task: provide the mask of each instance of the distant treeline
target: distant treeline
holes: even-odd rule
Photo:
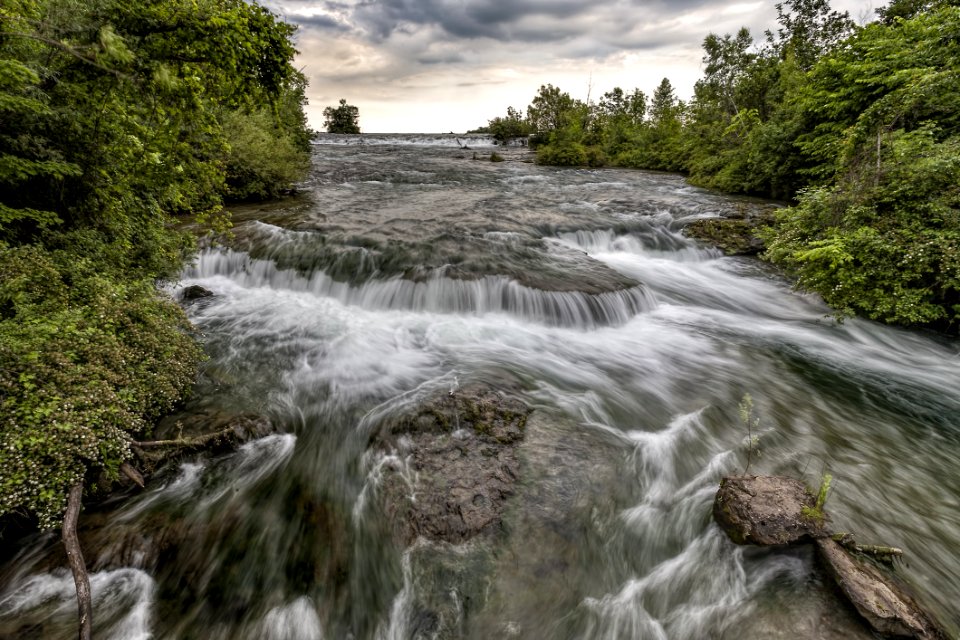
[[[756,41],[746,28],[733,35],[708,34],[703,43],[705,76],[697,82],[690,103],[679,101],[669,80],[665,78],[650,98],[638,90],[612,89],[594,103],[576,100],[552,85],[542,86],[523,116],[513,108],[483,129],[501,140],[530,135],[540,163],[555,165],[617,166],[685,172],[694,184],[734,192],[790,200],[796,205],[781,211],[774,226],[766,231],[766,258],[789,269],[802,288],[819,293],[841,315],[859,314],[888,323],[932,326],[956,333],[960,316],[960,99],[960,2],[897,0],[877,12],[877,21],[858,27],[846,13],[833,12],[825,0],[789,0],[778,5],[778,28]]]
[[[175,216],[188,215],[222,228],[227,223],[221,212],[223,199],[273,198],[302,176],[308,162],[310,133],[303,113],[305,77],[293,68],[292,28],[260,5],[237,0],[11,0],[0,7],[0,515],[21,513],[44,527],[57,525],[72,487],[87,485],[102,471],[112,478],[131,456],[130,440],[144,435],[154,418],[171,409],[191,386],[202,354],[180,309],[156,289],[156,282],[176,276],[195,244],[192,236],[171,226]]]

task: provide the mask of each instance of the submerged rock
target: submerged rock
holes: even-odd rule
[[[775,545],[794,544],[829,536],[824,527],[826,517],[819,518],[809,515],[815,504],[815,499],[801,482],[792,478],[777,476],[739,476],[723,478],[715,499],[713,509],[714,519],[736,544]]]
[[[387,474],[381,491],[382,505],[399,541],[406,546],[418,538],[458,544],[480,535],[493,535],[501,530],[505,503],[513,493],[519,474],[519,463],[515,445],[523,438],[525,424],[531,409],[514,397],[485,385],[473,385],[423,402],[414,410],[386,427],[379,435],[380,446],[398,451],[412,474],[398,468]]]

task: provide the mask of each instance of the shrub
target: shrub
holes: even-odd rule
[[[557,141],[546,145],[542,145],[537,148],[536,157],[536,162],[543,165],[562,166],[583,166],[587,164],[587,155],[586,148],[578,142],[566,141]]]
[[[102,468],[115,476],[121,463],[130,458],[130,438],[149,429],[150,421],[171,410],[192,385],[202,353],[191,335],[183,312],[145,280],[122,283],[100,274],[91,259],[66,252],[50,253],[31,245],[12,249],[0,249],[0,514],[21,510],[37,514],[42,528],[58,526],[69,488],[83,478],[88,468]]]

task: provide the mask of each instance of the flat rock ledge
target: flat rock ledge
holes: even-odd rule
[[[734,543],[764,546],[778,546],[811,543],[816,544],[820,558],[827,572],[863,619],[874,631],[887,637],[945,640],[948,636],[933,616],[917,603],[907,590],[889,571],[862,555],[853,553],[837,540],[846,540],[848,536],[834,536],[827,527],[829,516],[815,509],[815,499],[802,483],[793,478],[778,476],[734,476],[722,478],[713,506],[714,519]]]
[[[394,468],[385,475],[380,493],[381,506],[399,542],[408,546],[420,537],[435,542],[460,544],[478,536],[493,536],[502,531],[502,521],[506,502],[515,493],[514,488],[520,474],[517,446],[524,436],[524,428],[531,409],[507,392],[476,383],[447,394],[441,394],[423,401],[413,410],[385,427],[376,437],[378,448],[395,451],[404,462],[403,468]]]
[[[688,236],[715,246],[728,256],[756,256],[765,250],[765,242],[756,234],[760,228],[773,222],[774,218],[774,210],[766,207],[751,207],[723,217],[713,218],[701,218],[690,222],[684,226],[684,233]]]

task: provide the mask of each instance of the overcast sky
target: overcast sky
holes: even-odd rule
[[[746,25],[758,41],[766,28],[775,28],[775,1],[635,0],[265,0],[265,4],[298,27],[298,62],[310,81],[308,114],[313,128],[323,129],[323,107],[337,104],[341,97],[359,108],[362,132],[462,132],[485,124],[492,117],[504,114],[508,105],[525,110],[541,84],[552,83],[579,99],[595,99],[617,85],[626,90],[638,88],[650,95],[663,77],[669,77],[681,99],[690,98],[694,82],[701,76],[701,43],[708,33],[731,33]],[[867,0],[833,0],[833,9],[848,11],[859,23],[873,15],[872,8],[886,3]]]

